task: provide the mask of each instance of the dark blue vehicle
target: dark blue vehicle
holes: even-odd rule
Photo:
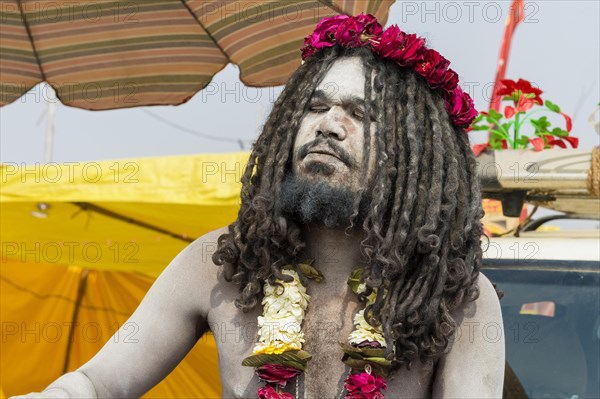
[[[505,336],[507,364],[505,378],[504,397],[513,399],[530,398],[558,398],[565,399],[600,398],[600,230],[584,232],[537,232],[525,233],[518,237],[491,238],[484,256],[483,273],[505,293],[501,301]]]

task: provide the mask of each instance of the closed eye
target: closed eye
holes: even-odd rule
[[[363,109],[358,108],[354,110],[352,114],[354,118],[361,120],[361,121],[364,119],[365,113]]]
[[[314,104],[309,107],[309,111],[315,113],[320,113],[327,112],[329,109],[329,107],[325,105],[318,104]]]
[[[362,121],[364,120],[365,114],[365,110],[362,108],[357,108],[352,111],[352,116],[356,119]],[[372,112],[370,116],[371,123],[376,121],[376,116],[374,112]]]

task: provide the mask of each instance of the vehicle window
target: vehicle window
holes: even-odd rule
[[[515,265],[514,261],[488,260],[483,269],[484,274],[505,292],[501,303],[505,333],[507,362],[517,378],[511,383],[520,383],[528,398],[599,398],[600,320],[600,273],[598,262],[532,261]]]

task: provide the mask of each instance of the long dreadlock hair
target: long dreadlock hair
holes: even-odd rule
[[[281,270],[282,265],[291,264],[297,268],[298,257],[305,246],[299,224],[277,211],[274,199],[279,197],[285,173],[290,169],[294,139],[314,91],[334,61],[344,56],[359,56],[365,68],[365,98],[373,98],[365,103],[376,110],[376,174],[372,183],[369,207],[360,225],[366,235],[361,247],[368,264],[362,274],[369,293],[378,288],[375,302],[365,310],[369,323],[381,323],[387,343],[387,357],[409,367],[416,358],[428,366],[444,352],[457,327],[450,313],[466,301],[475,300],[479,294],[476,284],[482,256],[480,241],[483,230],[480,220],[483,214],[479,184],[476,173],[476,162],[464,130],[453,126],[446,112],[443,98],[413,71],[380,59],[367,48],[347,49],[335,45],[312,56],[293,74],[276,102],[260,136],[254,144],[242,179],[241,206],[237,219],[219,239],[213,258],[215,264],[224,266],[224,278],[239,285],[241,293],[234,304],[245,312],[259,304],[263,281],[290,280]],[[369,157],[371,109],[366,109],[364,123],[364,155]],[[358,215],[361,193],[356,200],[352,220]]]

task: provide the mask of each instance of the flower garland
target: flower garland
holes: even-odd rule
[[[356,16],[339,15],[322,19],[317,25],[313,33],[305,38],[304,45],[301,50],[304,61],[320,50],[337,44],[343,47],[350,48],[370,46],[371,50],[380,57],[394,62],[403,67],[411,68],[426,80],[431,89],[439,90],[443,96],[447,111],[453,124],[458,127],[464,128],[468,127],[478,114],[474,107],[471,97],[458,86],[459,79],[457,73],[449,68],[450,62],[438,52],[425,46],[425,39],[413,34],[404,33],[397,25],[392,25],[384,30],[373,15],[362,13]]]
[[[294,399],[294,396],[283,391],[288,382],[306,370],[307,364],[312,356],[302,349],[304,334],[301,327],[310,298],[301,282],[298,273],[289,266],[285,266],[281,273],[293,277],[291,282],[276,280],[274,286],[266,282],[263,287],[264,297],[262,301],[263,313],[258,319],[258,341],[253,350],[253,354],[242,361],[242,365],[254,367],[259,379],[267,384],[256,392],[259,399]],[[382,357],[386,343],[380,326],[372,326],[365,320],[364,309],[357,312],[354,318],[355,329],[349,334],[348,343],[339,343],[344,353],[342,361],[353,369],[356,373],[349,374],[344,383],[346,391],[345,399],[384,399],[382,390],[387,388],[386,377],[392,362]],[[350,276],[348,284],[356,294],[366,293],[366,285],[360,282],[361,269],[357,269]],[[300,264],[299,269],[305,277],[314,279],[319,283],[323,278],[322,274],[309,264]],[[373,291],[366,299],[366,305],[374,303],[377,291]]]
[[[311,355],[303,350],[304,336],[301,327],[310,298],[296,271],[285,267],[281,273],[292,277],[292,282],[277,280],[275,286],[265,282],[263,289],[264,296],[262,301],[263,309],[263,315],[258,317],[258,341],[253,350],[253,354],[245,359],[241,365],[255,367],[259,379],[267,383],[266,387],[260,388],[257,393],[259,399],[294,399],[291,394],[282,392],[287,382],[305,370]]]
[[[393,362],[384,358],[384,350],[387,345],[380,325],[373,326],[367,322],[364,313],[366,309],[362,309],[354,316],[354,324],[355,328],[350,334],[348,340],[349,344],[340,344],[344,354],[342,361],[353,369],[356,373],[350,374],[347,378],[344,385],[347,392],[345,399],[383,399],[385,395],[380,391],[388,388],[386,379]],[[366,294],[366,284],[361,282],[362,269],[357,269],[350,274],[348,285],[356,295]],[[373,290],[366,300],[365,308],[374,303],[377,295],[377,290]]]

